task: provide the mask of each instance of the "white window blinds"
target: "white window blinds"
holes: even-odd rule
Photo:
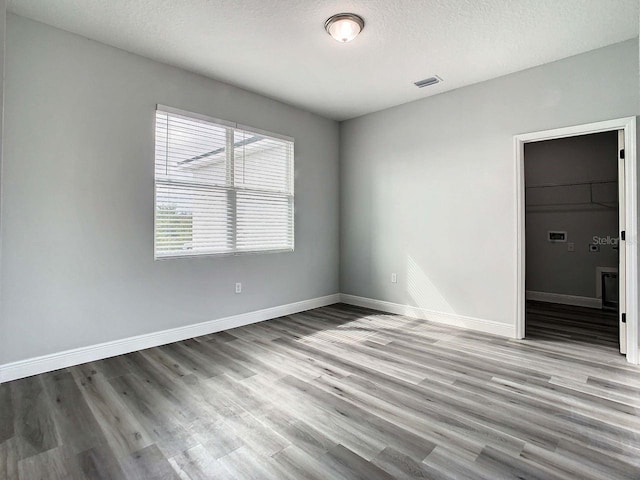
[[[173,109],[169,107],[158,106],[156,113],[155,152],[155,258],[202,255],[290,251],[294,248],[294,198],[293,185],[294,143],[292,139]]]

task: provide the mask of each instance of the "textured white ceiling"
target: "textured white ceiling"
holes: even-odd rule
[[[10,11],[108,44],[254,91],[338,120],[346,119],[559,59],[638,36],[638,0],[327,0],[9,0]],[[366,20],[365,31],[351,43],[339,44],[325,33],[323,23],[330,15],[344,11],[357,13]],[[445,83],[419,90],[411,83],[435,74],[441,76]]]

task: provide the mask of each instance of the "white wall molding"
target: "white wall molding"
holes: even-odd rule
[[[529,300],[551,303],[600,309],[602,308],[602,298],[597,298],[587,297],[570,295],[544,292],[530,291],[526,291],[526,299]]]
[[[341,294],[341,302],[348,304],[378,310],[389,313],[398,314],[427,320],[447,325],[475,330],[506,337],[515,338],[515,325],[506,324],[489,320],[448,313],[439,312],[417,307],[357,296],[345,294]]]
[[[280,317],[333,304],[340,302],[340,293],[250,312],[221,318],[200,323],[103,343],[0,365],[0,383],[72,366],[162,345],[221,331]]]
[[[222,318],[200,323],[75,349],[6,364],[0,366],[0,383],[68,367],[196,337],[297,313],[341,302],[384,312],[428,320],[437,323],[479,331],[505,337],[516,338],[516,326],[489,320],[449,313],[440,312],[418,307],[346,294],[334,294],[326,296]],[[527,291],[526,299],[596,308],[601,308],[601,299],[540,292]]]
[[[227,317],[200,323],[88,346],[0,365],[0,383],[85,363],[158,346],[276,318],[342,302],[390,313],[425,319],[438,323],[475,330],[507,337],[515,337],[515,326],[493,321],[434,311],[412,306],[344,294],[334,294],[326,296]]]

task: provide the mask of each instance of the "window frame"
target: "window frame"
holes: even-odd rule
[[[185,258],[189,259],[204,257],[221,257],[284,253],[291,253],[295,251],[295,141],[293,137],[288,136],[194,112],[184,110],[160,104],[157,104],[154,113],[154,144],[153,154],[154,162],[153,184],[154,188],[153,215],[153,249],[154,261],[161,261]],[[158,186],[164,184],[156,179],[156,156],[157,126],[156,121],[158,112],[178,115],[190,119],[199,120],[227,128],[232,129],[231,140],[227,146],[230,152],[227,159],[231,177],[230,185],[226,187],[212,187],[228,190],[232,203],[230,210],[232,216],[230,221],[233,238],[233,246],[231,251],[215,251],[195,253],[158,255],[157,248],[157,200]],[[235,147],[233,138],[236,130],[250,133],[284,141],[290,143],[291,154],[287,179],[290,189],[288,193],[235,186],[234,178],[235,166]],[[291,247],[257,250],[237,250],[237,192],[253,192],[258,194],[271,195],[287,198],[290,205],[290,223]],[[190,185],[197,189],[197,183]]]

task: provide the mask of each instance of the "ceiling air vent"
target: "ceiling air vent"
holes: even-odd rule
[[[437,84],[438,83],[443,82],[441,78],[437,76],[433,76],[413,83],[419,88],[421,88]]]

